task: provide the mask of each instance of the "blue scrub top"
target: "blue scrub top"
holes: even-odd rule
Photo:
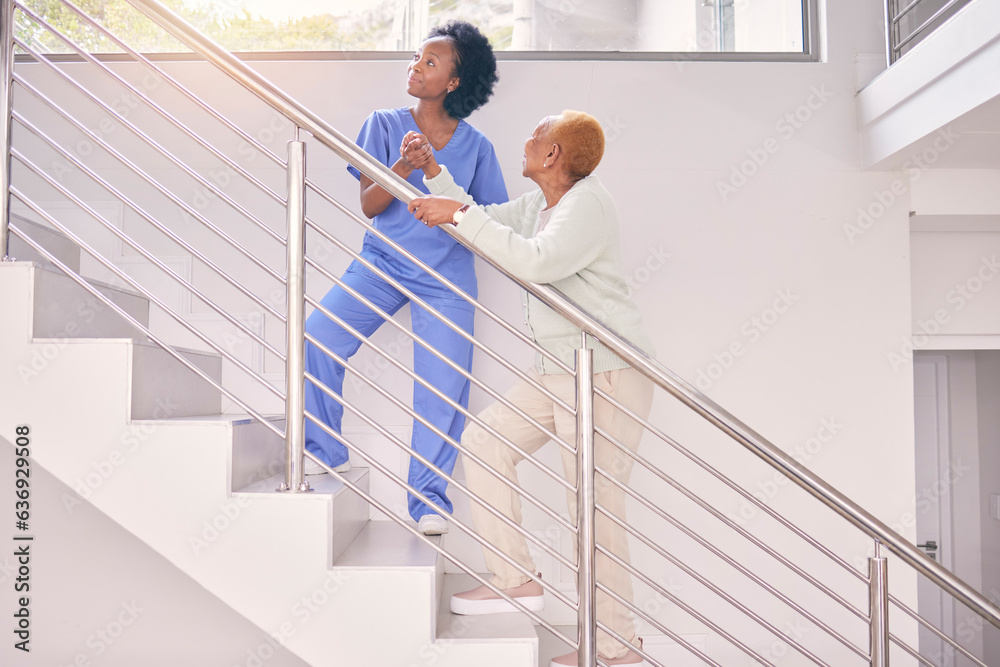
[[[474,297],[478,296],[473,254],[441,230],[428,228],[409,213],[405,204],[396,199],[373,220],[376,228]],[[457,183],[481,205],[506,202],[508,198],[506,187],[493,146],[484,135],[464,120],[460,120],[456,130],[446,146],[440,151],[432,149],[438,163],[446,165]],[[406,132],[419,130],[408,108],[375,111],[370,115],[359,132],[357,144],[375,159],[390,167],[399,159],[399,148]],[[362,252],[377,265],[416,293],[440,296],[452,293],[444,285],[372,234],[366,232]],[[422,182],[423,170],[415,170],[407,180],[425,194],[429,192]],[[360,180],[360,171],[349,165],[348,171]]]

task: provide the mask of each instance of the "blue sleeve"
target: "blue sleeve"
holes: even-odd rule
[[[359,133],[356,143],[372,157],[390,168],[388,142],[388,128],[382,115],[376,111],[367,118]],[[347,171],[360,180],[360,171],[348,164]]]
[[[484,138],[480,143],[478,151],[475,172],[467,192],[477,204],[484,205],[508,202],[508,195],[504,180],[494,148],[491,142]]]

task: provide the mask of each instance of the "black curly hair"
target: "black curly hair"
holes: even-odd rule
[[[496,59],[488,39],[473,24],[459,20],[452,20],[430,30],[427,39],[446,37],[450,39],[455,53],[455,70],[454,75],[460,79],[460,85],[444,99],[444,108],[454,118],[463,119],[485,104],[492,95],[494,86],[499,80],[496,64]]]

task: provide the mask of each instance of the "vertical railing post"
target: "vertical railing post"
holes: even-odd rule
[[[576,350],[576,367],[577,485],[578,569],[578,637],[579,641],[578,660],[579,667],[597,667],[596,636],[597,631],[596,610],[596,508],[595,451],[593,352],[587,345],[587,333],[582,333],[582,349]]]
[[[279,491],[305,492],[310,490],[308,483],[304,481],[303,459],[305,438],[304,432],[305,344],[304,338],[305,250],[305,144],[299,140],[299,129],[296,127],[294,139],[288,143],[287,188],[287,211],[286,266],[287,270],[286,299],[287,312],[286,331],[286,456],[285,481],[279,486]]]
[[[11,182],[11,137],[12,123],[11,116],[13,96],[13,66],[14,62],[13,39],[13,23],[14,5],[13,0],[0,0],[0,78],[0,130],[0,148],[2,152],[0,159],[0,260],[9,261],[10,186]]]
[[[876,541],[876,550],[875,557],[869,559],[869,592],[870,624],[870,640],[871,662],[872,667],[889,667],[889,638],[888,615],[889,611],[887,558],[880,556],[880,545]]]
[[[887,60],[886,64],[887,68],[895,62],[894,51],[895,35],[893,23],[895,16],[894,0],[884,0],[884,9],[886,34],[886,56]]]

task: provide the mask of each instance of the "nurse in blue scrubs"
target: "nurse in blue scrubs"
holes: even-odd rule
[[[365,122],[356,141],[364,150],[425,193],[422,168],[432,161],[446,165],[459,184],[480,204],[507,202],[507,192],[493,146],[486,137],[463,119],[487,102],[497,81],[496,60],[488,40],[470,23],[455,21],[433,29],[407,68],[407,93],[417,100],[411,107],[375,111]],[[473,297],[478,295],[473,254],[440,230],[427,228],[409,213],[405,205],[351,166],[348,170],[360,180],[362,210],[376,228]],[[422,342],[414,344],[414,371],[461,406],[468,407],[470,382],[425,348],[429,344],[460,367],[471,370],[472,345],[420,305],[411,302],[411,326]],[[421,298],[430,307],[472,335],[474,308],[435,278],[370,233],[364,239],[361,256]],[[341,280],[390,315],[410,301],[406,295],[356,260],[347,269]],[[323,306],[367,337],[384,323],[383,317],[337,285],[322,299]],[[413,410],[459,442],[466,418],[421,384],[414,383]],[[349,332],[317,310],[307,319],[306,331],[345,360],[354,354],[362,343]],[[458,457],[456,449],[415,419],[411,447],[450,475]],[[348,449],[307,418],[306,449],[340,472],[350,469]],[[306,370],[335,392],[342,395],[345,369],[322,351],[306,341]],[[446,494],[446,481],[413,458],[408,473],[409,484],[450,513],[452,505]],[[307,380],[306,409],[340,434],[343,407]],[[425,503],[408,493],[408,510],[424,535],[447,532],[447,522]],[[410,146],[410,161],[402,158],[402,150],[418,132],[424,145]],[[307,459],[306,474],[319,474],[325,471]]]

